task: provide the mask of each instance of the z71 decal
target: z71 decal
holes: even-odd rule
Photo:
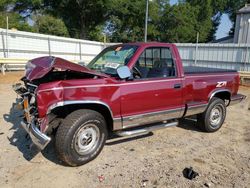
[[[219,88],[227,85],[227,81],[220,81],[222,82],[217,82],[217,83],[216,87],[220,87]]]

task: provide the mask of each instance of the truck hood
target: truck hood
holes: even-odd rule
[[[104,74],[98,73],[83,66],[76,64],[64,59],[56,57],[50,56],[44,56],[46,57],[41,57],[30,60],[26,65],[26,69],[25,76],[30,81],[44,77],[45,75],[51,71],[64,71],[68,70],[71,71],[80,72],[88,74],[95,76],[105,77],[109,77],[108,75]]]

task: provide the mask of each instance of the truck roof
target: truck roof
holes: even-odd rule
[[[129,43],[117,44],[118,45],[134,45],[143,47],[158,46],[175,46],[175,45],[170,43],[156,42],[133,42]]]

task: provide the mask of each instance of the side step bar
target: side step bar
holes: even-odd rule
[[[131,136],[145,134],[155,130],[157,130],[169,127],[176,126],[178,125],[178,121],[173,122],[161,124],[151,125],[152,126],[144,127],[140,128],[131,130],[117,131],[114,133],[117,134],[119,136],[125,137],[126,136]]]

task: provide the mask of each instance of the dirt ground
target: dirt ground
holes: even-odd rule
[[[101,154],[93,161],[81,167],[66,167],[57,159],[52,143],[41,153],[37,153],[29,148],[30,141],[25,138],[25,131],[20,127],[21,113],[13,108],[17,95],[11,90],[11,84],[21,77],[23,73],[18,72],[14,73],[9,73],[5,76],[0,75],[0,187],[93,187],[200,187],[250,187],[250,112],[248,109],[249,100],[243,103],[228,108],[227,118],[223,126],[218,132],[210,134],[201,132],[195,125],[195,121],[191,120],[184,120],[179,126],[156,131],[151,134],[129,138],[116,138],[108,140]],[[199,174],[193,181],[184,178],[182,172],[184,168],[192,166]],[[250,88],[245,87],[241,87],[240,92],[250,97]]]

